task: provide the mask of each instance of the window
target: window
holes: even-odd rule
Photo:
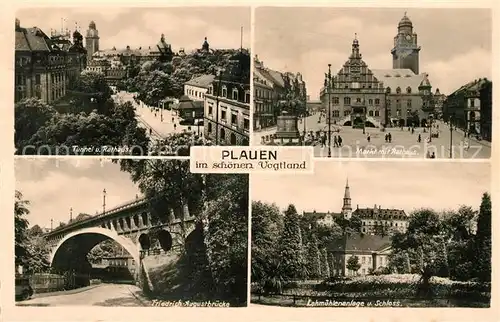
[[[340,113],[339,114],[339,110],[334,110],[333,113],[333,117],[339,117]]]
[[[386,88],[386,93],[391,93],[391,88],[389,87]]]
[[[238,99],[238,91],[237,89],[233,89],[232,94],[232,99],[237,101]]]
[[[249,119],[245,118],[244,121],[244,128],[245,130],[249,130],[249,126],[250,128],[249,123],[250,125]]]
[[[412,91],[410,86],[408,86],[406,90],[407,93],[410,94],[411,94]]]
[[[401,109],[397,109],[396,112],[397,117],[400,117],[401,115]]]
[[[344,97],[344,105],[349,105],[351,104],[351,100],[350,97]]]
[[[41,81],[41,76],[40,74],[36,74],[35,77],[35,83],[36,85],[40,85]]]
[[[412,105],[412,101],[411,100],[407,100],[407,104],[406,104],[408,108],[410,108],[411,110]]]
[[[222,110],[221,113],[221,121],[226,121],[226,116],[227,118],[226,114],[227,114],[225,110]]]
[[[373,117],[373,112],[371,109],[368,114],[369,114],[369,116]]]
[[[376,98],[378,99],[375,99],[375,105],[380,105],[380,99]]]
[[[334,105],[339,105],[339,97],[334,97],[332,98],[333,104]]]
[[[366,275],[366,269],[363,268],[362,271],[362,275]]]
[[[375,116],[375,117],[379,117],[380,115],[378,114],[380,114],[378,110],[377,110],[374,112]]]
[[[408,116],[411,114],[411,109],[407,109],[406,112]]]
[[[227,97],[227,90],[226,86],[223,86],[222,89],[222,95],[220,96],[224,97]]]
[[[208,106],[208,113],[210,116],[213,112],[213,107],[212,106]]]
[[[397,94],[401,94],[401,88],[399,87],[397,87],[396,92]]]
[[[245,94],[245,103],[250,103],[250,94],[251,93],[247,92]]]
[[[346,116],[350,115],[350,111],[348,110],[344,110],[344,116]]]
[[[361,98],[356,98],[356,103],[361,103]]]
[[[237,114],[231,114],[231,124],[237,124]]]
[[[368,102],[369,105],[373,105],[373,99],[369,99]]]
[[[475,107],[475,101],[472,97],[470,100],[470,107]]]
[[[223,127],[220,131],[220,139],[224,141],[226,136],[225,134],[225,130]]]
[[[212,133],[212,123],[208,123],[208,133]]]
[[[362,258],[362,264],[365,264],[365,261],[366,259],[364,255]]]
[[[208,89],[208,94],[212,94],[213,92],[213,85],[210,85]]]

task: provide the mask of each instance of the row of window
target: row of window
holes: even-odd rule
[[[226,135],[226,129],[222,128],[220,128],[219,133],[219,137],[220,141],[224,144],[227,140]],[[231,132],[230,135],[229,139],[229,144],[232,145],[237,145],[237,138],[235,133]],[[207,132],[210,136],[215,130],[212,125],[213,124],[209,122],[207,126]],[[244,139],[241,145],[248,145],[248,140]],[[246,123],[247,122],[249,120],[245,119]]]
[[[239,126],[238,121],[238,113],[236,112],[232,112],[228,113],[227,108],[221,108],[220,115],[220,119],[219,121],[223,123],[227,123],[229,125],[233,125],[237,127]],[[250,124],[249,120],[248,118],[244,118],[243,125],[244,130],[249,130]],[[209,105],[208,108],[208,115],[213,115],[213,106]],[[231,116],[228,123],[228,115],[230,115]]]
[[[255,89],[255,96],[256,98],[271,99],[272,97],[272,91],[268,90]]]
[[[373,105],[374,102],[376,106],[377,105],[380,105],[380,99],[374,99],[376,100],[370,99],[368,101],[368,105]],[[340,105],[340,101],[339,97],[332,97],[332,104],[335,105]],[[351,105],[351,97],[344,97],[344,105]],[[361,103],[364,101],[359,97],[355,99],[356,103]]]
[[[374,110],[369,110],[367,115],[373,117],[377,117],[381,116],[379,111],[378,110],[372,111]],[[331,113],[332,113],[332,117],[340,117],[340,111],[338,110],[332,110]],[[343,113],[343,117],[348,116],[352,113],[351,112],[350,110],[344,110]],[[402,112],[401,109],[396,109],[396,116],[398,117],[402,116]],[[407,109],[406,112],[406,116],[407,116],[411,115],[412,111],[412,109]],[[389,108],[387,111],[388,116],[392,116],[392,112]]]
[[[186,91],[186,95],[191,96],[189,97],[194,97],[203,99],[204,98],[204,94],[203,92],[192,90],[194,89],[187,88]]]
[[[221,92],[220,96],[226,98],[237,101],[239,101],[239,92],[237,88],[233,88],[231,95],[232,96],[228,96],[228,90],[226,85],[221,86]],[[250,103],[250,93],[247,89],[247,91],[245,91],[244,103]],[[210,86],[208,90],[208,94],[213,94],[213,86]]]

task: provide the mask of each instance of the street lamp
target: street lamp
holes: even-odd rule
[[[103,191],[103,214],[105,214],[106,206],[106,195],[107,193],[105,188]]]
[[[450,153],[449,155],[450,159],[453,158],[453,154],[452,150],[453,144],[453,124],[452,122],[454,118],[454,114],[451,114],[450,117],[449,121],[450,131]]]
[[[328,157],[331,158],[331,64],[328,64],[329,73],[328,74],[328,81],[327,85],[328,95]]]

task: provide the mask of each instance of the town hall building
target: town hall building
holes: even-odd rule
[[[428,126],[429,117],[434,117],[434,96],[431,84],[426,73],[420,73],[419,66],[419,53],[421,48],[418,44],[417,35],[413,30],[413,24],[405,14],[398,25],[398,31],[394,39],[394,46],[391,51],[393,69],[371,69],[363,59],[360,49],[360,44],[356,34],[352,44],[351,55],[335,76],[331,74],[331,64],[328,71],[325,75],[324,85],[320,92],[320,97],[323,109],[327,114],[330,109],[332,123],[345,126],[362,127],[367,126],[371,127]]]

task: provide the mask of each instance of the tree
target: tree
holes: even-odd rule
[[[294,205],[290,204],[285,212],[284,221],[284,227],[279,244],[280,245],[278,255],[281,261],[280,265],[285,279],[295,279],[303,277],[305,269],[305,260],[302,256],[302,243],[301,232],[299,222],[299,217],[296,209]]]
[[[321,252],[321,266],[322,264],[321,272],[324,278],[326,278],[330,277],[332,272],[331,272],[329,263],[328,258],[328,253],[326,249],[327,248],[323,248]]]
[[[93,217],[90,215],[85,213],[81,213],[73,220],[76,221],[80,221]]]
[[[482,197],[478,218],[477,227],[477,231],[474,242],[475,246],[476,260],[476,276],[482,281],[488,282],[491,281],[491,259],[492,255],[491,248],[492,243],[491,238],[491,199],[489,193],[484,193]]]
[[[347,262],[347,266],[346,264],[347,269],[357,274],[358,270],[360,269],[361,265],[359,262],[359,257],[355,255],[351,256],[350,256]]]
[[[26,267],[26,273],[30,274],[35,273],[39,273],[46,272],[50,269],[49,256],[49,247],[45,239],[41,236],[31,236],[27,239],[26,243],[29,255],[24,261],[23,265]]]
[[[112,91],[107,82],[103,73],[91,71],[83,71],[72,85],[71,89],[67,90],[71,100],[71,105],[75,108],[75,112],[79,113],[81,112],[90,113],[94,110],[101,114],[109,115],[109,110],[112,105],[110,102]]]
[[[43,234],[43,232],[42,228],[38,225],[35,225],[31,227],[28,232],[29,236],[39,236]]]
[[[37,132],[39,128],[45,125],[57,112],[54,108],[48,105],[39,99],[33,98],[27,98],[29,99],[24,99],[15,104],[15,146],[18,151],[28,144],[33,135]]]
[[[321,254],[318,247],[318,242],[315,234],[312,234],[311,238],[308,244],[307,253],[307,269],[310,278],[321,278]]]
[[[28,227],[28,220],[25,218],[30,212],[28,208],[29,204],[28,200],[23,199],[23,196],[21,192],[16,190],[15,193],[14,211],[15,221],[15,261],[16,265],[23,264],[28,257],[29,259],[29,251],[26,245],[26,231]]]
[[[216,288],[223,299],[240,304],[246,303],[247,293],[248,234],[248,175],[212,175],[221,177],[216,180],[219,184],[218,191],[212,191],[213,195],[208,198],[209,200],[203,212],[204,222],[208,222],[205,235],[205,241],[210,267]]]

